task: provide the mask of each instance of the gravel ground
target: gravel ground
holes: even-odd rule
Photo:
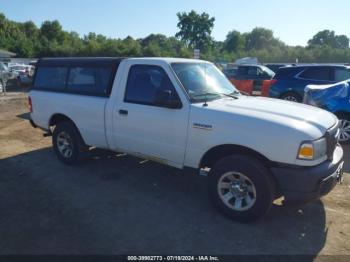
[[[123,155],[111,155],[99,153],[78,167],[69,167],[62,164],[56,159],[51,147],[51,138],[43,138],[41,130],[33,129],[25,119],[27,111],[25,92],[12,92],[0,97],[0,249],[0,254],[204,254],[307,254],[312,256],[327,255],[350,255],[350,176],[345,174],[345,182],[321,200],[301,207],[285,207],[276,203],[267,217],[256,224],[242,224],[234,222],[217,213],[208,200],[206,189],[206,177],[197,176],[158,164]],[[350,147],[345,147],[346,159],[345,171],[350,173]]]

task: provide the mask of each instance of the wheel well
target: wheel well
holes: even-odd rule
[[[293,94],[297,96],[297,97],[302,99],[301,95],[297,92],[292,90],[288,90],[284,92],[280,95],[280,99],[281,98],[287,94]]]
[[[345,116],[343,115],[350,117],[350,113],[345,111],[338,111],[333,114],[335,115],[339,118],[341,116]]]
[[[260,160],[268,167],[271,165],[271,161],[261,154],[249,148],[243,146],[237,145],[232,145],[226,144],[228,145],[223,145],[217,146],[208,150],[202,158],[200,164],[200,168],[204,168],[206,167],[210,168],[219,160],[226,156],[239,153],[239,154],[243,154],[253,156]]]
[[[69,122],[73,124],[78,133],[80,137],[84,143],[85,145],[85,141],[80,132],[78,128],[72,119],[71,119],[65,115],[61,114],[54,114],[51,118],[49,122],[49,126],[51,129],[51,132],[53,132],[53,128],[51,128],[51,127],[55,126],[60,123],[63,122]]]
[[[51,127],[52,126],[56,126],[58,123],[63,122],[72,122],[74,125],[74,122],[68,117],[62,114],[56,114],[52,116],[49,122],[49,126]]]
[[[252,149],[243,146],[237,145],[225,144],[227,145],[222,145],[214,147],[205,153],[201,160],[200,168],[206,168],[206,167],[210,168],[219,160],[229,155],[238,154],[236,153],[252,156],[261,161],[265,167],[269,169],[272,165],[272,162],[267,158],[258,152]],[[277,198],[281,196],[280,190],[276,178],[270,172],[270,178],[274,188],[275,192],[275,197]]]

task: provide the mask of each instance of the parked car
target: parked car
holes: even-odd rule
[[[30,65],[18,64],[11,64],[9,67],[10,72],[11,72],[14,74],[17,81],[17,86],[21,87],[22,86],[27,86],[31,85],[32,81],[32,78],[34,74],[34,67]]]
[[[273,82],[269,90],[269,96],[273,98],[278,98],[295,102],[302,102],[304,91],[306,86],[312,84],[316,85],[329,84],[333,84],[350,78],[350,67],[342,65],[303,65],[301,66],[296,66],[281,68],[279,70],[273,79]]]
[[[271,83],[271,80],[274,76],[274,72],[268,68],[264,66],[260,65],[237,65],[226,69],[223,71],[226,76],[235,87],[239,90],[247,94],[252,95],[257,95],[268,96],[268,89]]]
[[[322,108],[331,112],[335,114],[339,119],[340,124],[339,141],[344,144],[350,143],[350,94],[349,92],[350,80],[349,80],[331,85],[308,85],[305,90],[304,103]]]
[[[330,192],[342,176],[343,151],[337,142],[338,118],[329,112],[308,106],[294,103],[241,95],[213,63],[197,60],[169,58],[84,58],[64,58],[58,59],[42,59],[38,62],[33,86],[29,95],[30,116],[32,125],[43,129],[47,136],[52,135],[53,148],[59,160],[69,165],[79,163],[90,146],[126,153],[178,168],[197,171],[210,169],[208,176],[209,192],[215,206],[230,218],[245,222],[257,220],[267,213],[275,199],[284,196],[287,202],[303,202],[316,199]]]

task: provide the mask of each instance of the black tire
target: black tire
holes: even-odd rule
[[[300,95],[294,92],[286,92],[288,93],[284,93],[280,98],[283,100],[294,102],[302,103],[302,99]]]
[[[209,173],[208,181],[209,193],[214,206],[225,215],[234,220],[247,223],[255,221],[262,218],[270,209],[275,198],[275,187],[268,169],[257,159],[253,157],[244,155],[233,155],[231,156],[227,156],[216,163]],[[246,210],[238,211],[224,203],[221,197],[219,187],[219,182],[230,172],[234,172],[238,174],[242,174],[250,180],[255,188],[255,200],[250,208]],[[231,193],[232,188],[226,190]],[[236,197],[230,199],[236,201]],[[247,203],[245,199],[243,203]]]
[[[53,148],[55,153],[59,160],[68,165],[74,165],[79,164],[84,157],[87,150],[87,147],[84,142],[79,132],[75,126],[72,122],[61,122],[56,125],[54,130],[52,138]],[[62,140],[62,136],[66,136],[69,141],[69,146],[71,150],[71,154],[63,154],[68,152],[63,150],[62,149],[62,143],[59,141]]]
[[[350,136],[347,140],[343,140],[344,137],[345,139],[343,132],[345,132],[349,137],[350,135],[350,130],[341,130],[345,127],[350,127],[350,115],[345,113],[336,113],[336,115],[338,118],[340,122],[339,129],[340,127],[340,131],[339,142],[344,145],[350,144]]]

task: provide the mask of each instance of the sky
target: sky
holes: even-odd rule
[[[188,12],[192,10],[199,12],[205,12],[216,18],[212,36],[219,41],[223,41],[229,31],[236,30],[247,33],[256,27],[265,27],[273,30],[275,36],[289,45],[300,45],[305,46],[310,38],[319,31],[326,29],[334,30],[338,34],[344,34],[350,37],[350,24],[349,19],[350,1],[345,0],[241,0],[115,0],[0,0],[0,11],[11,20],[22,22],[30,20],[39,26],[46,20],[59,20],[64,30],[77,32],[82,36],[89,32],[93,32],[115,38],[124,38],[129,35],[135,38],[145,37],[152,33],[160,33],[172,37],[178,30],[176,12]]]

